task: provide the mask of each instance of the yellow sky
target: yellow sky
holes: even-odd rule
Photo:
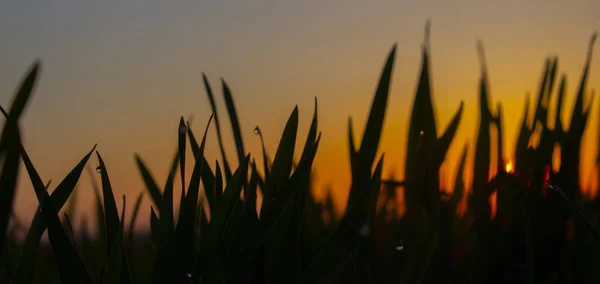
[[[600,27],[600,19],[591,12],[600,10],[600,4],[595,1],[572,1],[567,7],[564,1],[505,1],[498,3],[479,1],[382,1],[370,4],[363,1],[344,1],[343,5],[329,1],[256,1],[251,3],[227,1],[184,1],[166,4],[161,1],[133,1],[126,3],[78,3],[62,4],[39,1],[24,3],[13,0],[0,3],[0,87],[0,103],[7,105],[21,76],[36,57],[43,63],[39,84],[23,122],[25,145],[44,180],[52,179],[55,186],[96,142],[106,162],[116,196],[126,194],[131,205],[143,186],[133,158],[134,153],[139,153],[149,165],[160,184],[164,184],[171,157],[175,149],[179,116],[194,116],[193,130],[199,135],[211,113],[202,85],[201,72],[206,72],[216,93],[229,160],[234,166],[236,155],[218,78],[224,77],[231,87],[237,107],[246,147],[260,163],[260,144],[252,130],[256,124],[262,128],[269,153],[273,156],[284,125],[295,104],[300,108],[299,144],[303,145],[312,115],[314,95],[319,99],[319,125],[323,135],[316,161],[317,190],[328,184],[332,186],[338,211],[343,209],[349,185],[347,118],[353,116],[356,139],[362,134],[364,123],[385,57],[394,43],[399,43],[381,149],[386,153],[385,175],[403,176],[405,141],[419,67],[425,19],[432,18],[431,49],[434,106],[439,130],[445,128],[461,101],[465,102],[463,118],[444,168],[444,181],[453,181],[457,158],[464,144],[473,145],[477,115],[479,67],[475,45],[476,38],[483,39],[489,69],[492,105],[502,101],[506,159],[513,153],[515,138],[522,117],[524,94],[529,90],[535,98],[545,56],[559,55],[559,74],[568,74],[568,94],[563,115],[568,123],[590,36]],[[29,181],[24,177],[20,180],[16,209],[21,219],[29,223],[37,203]],[[585,142],[583,174],[588,175],[596,155],[597,104],[594,104]],[[86,174],[80,181],[77,223],[85,213],[92,219],[93,197]],[[211,162],[219,158],[214,126],[210,128],[206,152]],[[593,59],[589,88],[600,85],[600,54]],[[138,222],[139,230],[148,227],[150,199],[146,195]],[[98,163],[94,156],[90,163],[94,168]]]

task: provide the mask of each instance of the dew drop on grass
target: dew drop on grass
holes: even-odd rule
[[[257,125],[253,130],[253,132],[255,135],[259,135],[260,133],[260,131]]]
[[[397,244],[395,248],[397,252],[398,251],[402,251],[404,249],[404,245],[402,240],[400,240],[398,244]]]
[[[182,134],[187,132],[188,130],[188,129],[187,125],[183,124],[181,124],[179,128],[179,132]]]
[[[96,171],[97,173],[101,173],[102,171],[101,167],[99,166],[97,166]]]

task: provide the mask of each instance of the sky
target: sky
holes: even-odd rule
[[[193,116],[192,128],[196,134],[202,133],[211,112],[202,81],[202,72],[206,73],[215,92],[229,163],[237,166],[234,144],[222,96],[220,77],[226,80],[234,96],[246,149],[261,164],[259,139],[251,132],[256,125],[260,126],[270,155],[274,156],[285,122],[297,104],[300,114],[298,144],[303,145],[313,113],[314,96],[318,98],[322,139],[315,163],[316,177],[315,197],[321,201],[327,188],[331,188],[338,214],[344,209],[350,182],[348,161],[347,126],[348,117],[353,117],[356,140],[361,136],[377,82],[386,57],[394,43],[399,44],[380,152],[386,152],[384,175],[402,179],[409,118],[418,77],[425,22],[431,18],[431,68],[433,84],[433,99],[438,129],[444,129],[462,101],[466,102],[462,120],[441,173],[444,184],[452,184],[458,157],[465,144],[473,146],[477,121],[479,66],[475,39],[483,40],[488,65],[492,105],[502,102],[506,158],[511,159],[527,91],[536,94],[545,57],[559,55],[559,74],[567,74],[568,90],[563,117],[569,122],[574,98],[592,33],[600,28],[600,2],[583,0],[563,1],[554,0],[504,1],[459,0],[399,1],[331,1],[315,0],[293,1],[227,1],[223,0],[185,1],[132,0],[128,1],[82,1],[2,0],[0,7],[0,104],[8,107],[18,84],[35,59],[40,59],[42,65],[37,87],[22,121],[24,144],[44,181],[53,180],[52,190],[77,162],[96,144],[107,166],[119,209],[122,205],[120,195],[125,194],[130,205],[144,188],[134,160],[135,152],[141,155],[161,186],[165,182],[170,162],[175,150],[179,118]],[[16,213],[28,225],[38,205],[31,185],[23,170],[16,198]],[[84,216],[92,223],[94,198],[89,176],[85,172],[78,186],[77,215],[73,217],[76,228]],[[585,139],[583,154],[583,176],[587,179],[593,169],[599,110],[596,102]],[[587,90],[600,86],[600,51],[596,48]],[[209,132],[206,157],[213,163],[220,156],[213,124]],[[150,198],[145,196],[136,229],[146,230],[149,222]],[[98,160],[94,156],[89,163],[95,168]],[[126,206],[129,217],[133,206]]]

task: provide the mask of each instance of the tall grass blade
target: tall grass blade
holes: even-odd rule
[[[122,283],[121,278],[123,274],[124,262],[125,259],[123,243],[123,235],[125,215],[126,203],[126,199],[123,194],[123,206],[122,210],[121,219],[118,229],[114,237],[114,241],[111,247],[107,261],[106,270],[106,283]]]
[[[289,179],[292,168],[292,162],[294,153],[298,124],[298,108],[296,105],[285,126],[273,163],[272,170],[269,176],[265,181],[263,192],[264,197],[260,215],[261,219],[268,218],[271,222],[274,218],[272,208],[277,204],[285,204],[286,200],[280,200],[280,194],[281,186]]]
[[[214,114],[216,128],[218,141],[222,157],[226,180],[229,180],[231,177],[231,170],[228,163],[224,149],[221,132],[220,124],[216,106],[213,94],[209,83],[207,77],[203,72],[203,80],[207,95],[208,96],[212,111]]]
[[[240,164],[242,163],[246,154],[244,147],[238,118],[237,113],[232,95],[230,90],[226,82],[221,78],[222,87],[223,91],[224,98],[229,116],[238,155],[238,160]]]
[[[26,236],[18,266],[11,283],[32,283],[35,267],[35,257],[39,242],[46,228],[46,223],[43,214],[40,213],[38,208],[32,221]],[[56,188],[51,195],[50,199],[54,206],[58,211],[62,208],[68,199],[70,194],[74,189],[80,177],[85,166],[96,147],[96,144],[92,149],[69,173]],[[22,147],[22,151],[21,155],[33,185],[37,172],[28,156],[28,155]],[[47,189],[48,187],[38,187],[38,189]],[[36,192],[39,196],[42,192]],[[42,181],[35,181],[37,183]]]

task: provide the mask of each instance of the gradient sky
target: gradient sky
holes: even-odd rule
[[[343,210],[349,186],[349,172],[346,127],[348,117],[353,116],[356,136],[362,135],[364,123],[385,57],[394,43],[399,43],[381,149],[386,152],[385,175],[403,176],[405,141],[419,67],[425,20],[432,18],[431,42],[434,104],[439,129],[444,129],[461,100],[466,102],[463,119],[441,176],[447,182],[454,180],[454,170],[460,150],[467,141],[472,146],[477,116],[477,82],[480,70],[474,41],[479,37],[484,43],[490,76],[492,103],[502,101],[504,110],[505,153],[510,159],[523,109],[524,95],[528,91],[536,94],[545,56],[559,55],[559,72],[568,74],[568,95],[563,116],[569,121],[575,92],[584,62],[590,36],[600,28],[600,1],[517,0],[497,1],[466,0],[454,1],[321,1],[160,1],[156,0],[118,1],[41,1],[3,0],[0,6],[0,104],[8,106],[17,85],[35,58],[42,61],[41,77],[22,124],[25,146],[44,180],[52,179],[55,186],[96,142],[106,163],[120,208],[120,194],[126,194],[131,205],[143,186],[132,156],[137,152],[144,158],[160,184],[164,184],[170,161],[176,147],[178,117],[194,115],[194,132],[201,133],[210,115],[210,109],[201,80],[201,72],[206,72],[216,93],[230,163],[236,166],[234,145],[221,94],[220,76],[226,79],[233,93],[247,150],[260,162],[258,138],[251,133],[254,125],[261,125],[269,153],[273,156],[284,125],[295,104],[300,109],[299,144],[304,142],[313,111],[313,96],[319,99],[319,126],[323,136],[316,162],[317,180],[317,198],[323,198],[322,185],[332,185],[338,211]],[[16,198],[18,217],[28,224],[37,205],[30,182],[23,174]],[[84,174],[80,182],[75,227],[84,214],[92,217],[93,196],[88,175]],[[589,175],[597,147],[588,139],[596,136],[598,108],[595,103],[585,146],[584,175]],[[600,55],[597,47],[589,84],[590,89],[600,84]],[[219,158],[214,126],[211,127],[206,156],[212,161]],[[149,219],[149,197],[145,196],[137,229],[147,228]],[[95,157],[90,160],[91,167],[98,165]],[[133,206],[128,206],[128,219]]]

